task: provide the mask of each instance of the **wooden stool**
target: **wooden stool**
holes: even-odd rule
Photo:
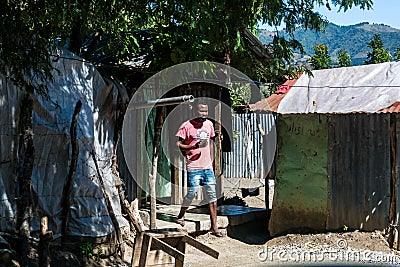
[[[141,233],[140,237],[137,238],[132,256],[132,267],[136,266],[143,267],[153,265],[163,264],[163,262],[152,263],[148,262],[148,255],[151,250],[160,250],[175,258],[175,266],[183,266],[186,244],[188,244],[207,254],[216,259],[218,259],[219,253],[213,249],[201,243],[184,232],[177,229],[162,229],[158,230],[150,230]]]

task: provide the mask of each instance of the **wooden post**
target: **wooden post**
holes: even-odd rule
[[[179,252],[180,251],[183,254],[185,254],[186,247],[186,243],[183,238],[180,240],[179,240],[177,248]],[[175,266],[178,267],[183,267],[184,265],[184,259],[181,260],[177,258],[175,258]]]
[[[61,231],[62,235],[62,242],[65,241],[67,225],[68,217],[69,212],[71,203],[71,194],[73,186],[73,177],[75,173],[78,157],[79,151],[79,147],[77,143],[77,134],[76,132],[77,122],[82,105],[82,102],[79,100],[76,104],[73,115],[71,123],[70,131],[71,145],[71,161],[69,170],[67,178],[63,189],[62,198],[62,227]]]
[[[181,204],[182,194],[181,186],[182,187],[183,186],[180,179],[181,173],[179,166],[180,162],[179,156],[175,155],[173,155],[173,177],[172,185],[173,183],[172,194],[172,204]],[[178,153],[180,153],[180,151],[175,152]],[[176,150],[178,149],[176,148],[175,148]]]
[[[142,169],[141,163],[142,164],[143,163],[142,156],[144,156],[140,153],[135,153],[136,155],[136,169],[135,173],[136,179],[136,197],[138,200],[138,206],[140,209],[142,202],[142,189],[140,185],[144,182],[142,179],[141,175],[139,175],[139,171],[137,171]],[[143,145],[141,141],[142,137],[142,131],[137,131],[136,146],[136,151],[143,151],[142,147]],[[136,120],[138,121],[143,120],[142,116],[142,112],[137,111],[136,113],[135,111]]]
[[[98,179],[102,190],[106,205],[109,215],[114,227],[117,237],[118,242],[117,247],[121,255],[122,257],[123,255],[123,251],[121,245],[123,241],[122,238],[122,234],[115,214],[111,204],[111,201],[106,191],[104,181],[101,175],[97,160],[95,155],[95,151],[92,151],[91,153],[95,166],[97,174]]]
[[[131,225],[131,230],[133,227],[136,232],[137,232],[136,235],[140,234],[140,232],[147,230],[147,228],[144,224],[139,214],[138,209],[138,201],[137,197],[132,203],[134,205],[130,205],[124,194],[121,193],[120,195],[119,193],[121,206],[122,211],[128,215],[128,219]]]
[[[218,103],[215,108],[215,131],[216,135],[215,144],[215,164],[214,168],[215,173],[215,177],[220,179],[217,179],[217,184],[216,188],[217,192],[217,197],[220,196],[222,197],[223,191],[222,170],[221,166],[222,152],[222,136],[221,115],[221,109],[222,111],[221,102],[221,88],[219,88],[219,99]]]
[[[44,267],[50,267],[50,263],[49,246],[49,242],[53,239],[53,235],[52,231],[48,231],[48,219],[47,217],[43,217],[41,218],[40,231],[40,237],[38,249],[39,259],[39,266]]]
[[[139,266],[141,267],[145,267],[146,265],[147,255],[150,250],[151,245],[152,237],[149,235],[144,234],[143,236],[141,250],[140,255]]]
[[[164,107],[157,107],[156,110],[155,127],[155,131],[153,145],[152,172],[149,179],[150,195],[150,229],[156,229],[156,185],[157,171],[159,152],[159,142],[161,134],[162,126],[164,118]]]
[[[22,165],[18,170],[18,175],[17,179],[19,188],[19,192],[16,203],[17,207],[16,220],[16,229],[18,232],[20,241],[18,245],[18,251],[21,256],[21,266],[27,266],[29,261],[28,256],[30,249],[30,245],[28,239],[30,235],[30,220],[32,217],[32,181],[31,179],[34,161],[33,127],[32,122],[33,102],[32,97],[27,93],[22,100],[20,125],[21,133],[20,131],[19,150],[19,160],[22,161]]]

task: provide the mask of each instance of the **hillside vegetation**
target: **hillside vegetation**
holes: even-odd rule
[[[315,33],[314,31],[298,29],[295,33],[295,38],[303,44],[306,54],[310,55],[314,54],[313,46],[319,43],[321,43],[327,46],[330,56],[335,60],[339,51],[343,49],[347,51],[351,57],[354,65],[361,65],[366,57],[366,54],[371,50],[367,47],[367,43],[371,41],[375,33],[379,33],[385,47],[393,55],[400,43],[400,30],[383,24],[370,24],[367,22],[346,26],[341,26],[331,23],[327,25],[325,32]],[[262,43],[267,44],[272,40],[273,32],[266,30],[259,30],[259,38]],[[284,30],[279,32],[280,36],[285,34]]]

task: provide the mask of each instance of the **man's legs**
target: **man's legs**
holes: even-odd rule
[[[180,211],[175,222],[183,226],[185,225],[184,218],[185,213],[192,202],[198,189],[200,182],[201,177],[201,173],[200,171],[192,170],[194,171],[189,171],[187,172],[188,176],[188,190],[186,195],[183,200]]]
[[[187,209],[189,208],[187,207],[181,206],[180,212],[179,213],[177,217],[179,218],[177,219],[183,218]]]
[[[215,233],[218,232],[217,217],[217,202],[215,201],[209,203],[210,214],[211,226],[211,231]]]
[[[214,173],[211,169],[209,170],[205,170],[204,190],[205,190],[207,198],[209,205],[210,214],[211,228],[211,233],[221,238],[222,234],[218,229],[217,220],[217,207],[216,186],[216,181]]]

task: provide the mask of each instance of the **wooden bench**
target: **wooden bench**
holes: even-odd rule
[[[132,256],[132,267],[136,267],[137,266],[142,267],[154,265],[167,264],[170,257],[159,257],[157,261],[153,259],[151,263],[148,257],[150,252],[156,250],[164,252],[174,258],[175,262],[174,266],[183,266],[184,258],[185,256],[186,244],[190,245],[210,256],[218,260],[219,252],[201,243],[184,232],[178,229],[160,229],[158,230],[150,230],[141,232],[135,243],[135,247]],[[173,263],[169,261],[169,265]]]

